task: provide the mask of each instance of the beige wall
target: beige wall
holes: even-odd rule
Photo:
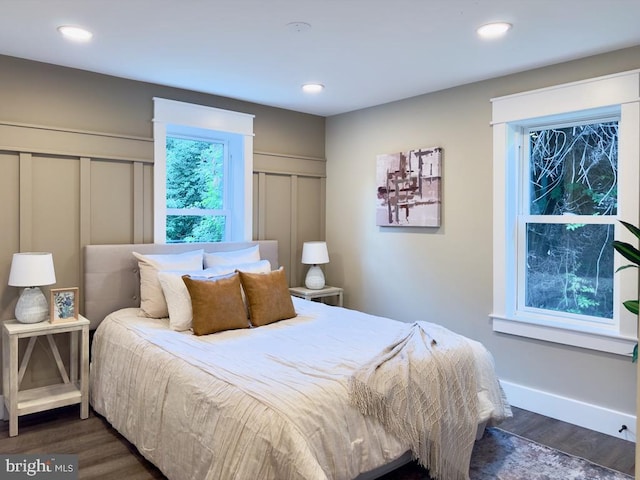
[[[492,165],[491,98],[522,91],[627,70],[640,68],[640,46],[608,54],[477,83],[328,118],[326,127],[327,185],[326,235],[331,257],[327,270],[327,282],[345,287],[345,306],[406,321],[425,320],[437,322],[484,343],[494,354],[500,377],[507,381],[634,415],[636,391],[635,367],[628,358],[550,343],[494,333],[488,316],[492,308]],[[377,154],[431,146],[444,147],[442,227],[436,229],[382,228],[375,226],[375,168]]]
[[[205,94],[128,80],[9,57],[0,56],[0,202],[0,232],[0,320],[12,318],[19,289],[7,286],[12,253],[20,251],[49,251],[53,253],[58,287],[82,286],[82,246],[88,244],[153,242],[153,146],[152,133],[153,97],[172,99],[254,114],[254,238],[280,240],[279,256],[289,275],[291,285],[300,284],[304,276],[299,260],[302,241],[324,238],[325,176],[324,144],[325,138],[325,118]],[[23,387],[47,382],[55,373],[45,348],[38,344],[33,360],[34,366],[25,377]]]
[[[495,356],[498,372],[503,379],[631,414],[635,412],[635,367],[626,359],[602,353],[493,333],[488,315],[491,310],[492,246],[492,159],[490,98],[498,96],[640,67],[640,47],[443,91],[326,119],[326,181],[325,176],[325,119],[229,99],[0,56],[0,200],[4,208],[0,210],[0,319],[12,318],[18,289],[6,286],[12,253],[22,250],[53,251],[59,287],[81,285],[81,245],[88,243],[125,243],[152,240],[152,96],[157,96],[255,114],[254,237],[279,239],[281,261],[289,270],[291,284],[301,284],[305,272],[299,262],[302,241],[327,237],[331,261],[326,267],[328,283],[346,287],[346,306],[407,321],[422,319],[437,321],[486,344]],[[383,229],[374,226],[375,154],[421,146],[443,146],[443,227],[436,229]],[[51,361],[43,350],[34,356],[36,374],[25,378],[26,386],[49,380]],[[54,130],[27,128],[31,125],[44,126]],[[87,135],[82,132],[99,132],[106,135]]]

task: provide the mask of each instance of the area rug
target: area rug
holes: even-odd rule
[[[590,462],[582,458],[576,457],[509,433],[497,428],[488,428],[482,439],[476,442],[471,459],[470,480],[629,480],[633,477]],[[415,463],[411,463],[382,477],[383,480],[432,480],[427,472]]]

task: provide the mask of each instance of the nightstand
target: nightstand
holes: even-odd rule
[[[337,306],[343,307],[343,289],[338,287],[326,286],[321,289],[309,289],[305,287],[293,287],[289,288],[290,294],[294,296],[308,300],[330,297],[337,297]]]
[[[79,315],[78,320],[53,324],[48,321],[31,324],[27,324],[12,320],[3,322],[2,332],[3,350],[3,386],[4,402],[9,415],[9,436],[18,435],[18,417],[24,415],[68,405],[80,404],[80,419],[88,419],[89,381],[89,320]],[[27,367],[37,339],[40,335],[45,337],[54,357],[62,379],[62,383],[20,391],[19,387]],[[70,370],[68,375],[52,335],[68,333],[70,338]],[[21,362],[18,366],[18,342],[20,338],[30,338]]]

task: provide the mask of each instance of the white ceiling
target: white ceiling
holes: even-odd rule
[[[324,116],[328,116],[476,81],[640,44],[640,0],[0,0],[0,54],[24,58],[132,79],[204,92]],[[514,26],[505,38],[486,42],[476,38],[476,27],[491,21],[508,21]],[[63,39],[55,29],[62,24],[80,25],[95,33],[92,42],[78,45]],[[305,82],[321,82],[327,87],[321,94],[305,95],[299,87]],[[286,28],[290,22],[307,22],[312,28],[302,32]]]

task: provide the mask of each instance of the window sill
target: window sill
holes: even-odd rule
[[[495,315],[489,315],[493,320],[493,331],[567,345],[611,353],[630,357],[637,340],[635,337],[623,336],[609,330],[592,328],[591,331],[578,330],[556,325],[544,325],[524,320],[518,320]]]

